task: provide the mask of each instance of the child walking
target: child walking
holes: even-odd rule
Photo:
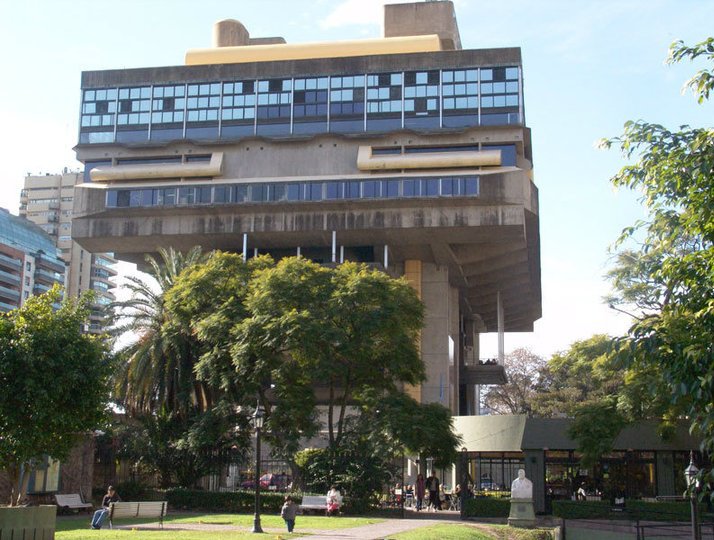
[[[284,504],[281,510],[281,516],[284,520],[287,526],[287,529],[289,533],[293,532],[298,507],[292,499],[290,495],[285,496]]]

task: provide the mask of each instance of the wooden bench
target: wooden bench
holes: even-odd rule
[[[56,494],[54,495],[57,506],[63,510],[86,510],[91,512],[94,506],[90,503],[87,503],[83,501],[79,493],[75,493],[73,494]]]
[[[159,520],[160,526],[163,529],[163,519],[167,512],[167,501],[138,501],[136,502],[115,502],[110,504],[109,511],[109,520],[110,528],[113,528],[113,521],[118,519],[139,518],[155,518]]]
[[[319,511],[326,512],[327,508],[326,496],[305,495],[302,499],[300,506],[300,510],[304,513],[306,511]]]

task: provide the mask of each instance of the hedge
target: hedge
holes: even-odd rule
[[[669,502],[646,502],[639,500],[627,500],[626,505],[627,511],[640,519],[656,521],[689,521],[691,518],[691,504],[689,501]],[[706,512],[706,505],[701,503],[698,505],[700,517]]]
[[[506,499],[490,497],[478,497],[466,499],[465,512],[466,517],[508,517],[510,512],[510,500]]]
[[[612,504],[608,501],[582,501],[560,500],[554,500],[552,503],[552,510],[553,516],[568,519],[580,519],[603,518],[611,517],[612,511]],[[622,517],[622,513],[618,514]]]
[[[627,499],[622,509],[614,510],[612,504],[608,501],[581,501],[557,500],[552,502],[553,516],[568,519],[596,519],[600,518],[631,519],[639,519],[655,521],[689,521],[691,516],[691,507],[689,502],[647,502],[639,500]],[[701,515],[705,513],[706,506],[700,503],[699,507]]]

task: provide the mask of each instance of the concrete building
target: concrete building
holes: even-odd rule
[[[552,500],[573,499],[582,485],[589,500],[613,500],[617,497],[654,501],[658,497],[671,498],[680,497],[686,489],[684,471],[688,464],[690,451],[700,448],[701,439],[690,434],[687,422],[679,422],[666,439],[661,436],[657,420],[646,420],[623,428],[613,442],[612,450],[601,457],[598,463],[589,468],[583,468],[577,442],[568,435],[572,420],[565,418],[529,418],[524,415],[493,415],[495,416],[455,417],[455,430],[463,439],[468,455],[468,470],[477,491],[510,491],[511,482],[516,478],[518,469],[525,468],[526,475],[533,483],[534,506],[537,513],[550,513]],[[709,462],[708,458],[695,451],[695,461],[701,465]],[[444,480],[453,485],[456,478],[444,475]]]
[[[110,253],[91,253],[72,240],[71,234],[74,193],[75,184],[83,182],[83,174],[65,171],[60,174],[28,175],[25,179],[21,197],[19,213],[45,230],[52,238],[68,268],[66,285],[67,293],[71,296],[77,296],[83,291],[91,289],[97,293],[97,299],[90,313],[89,331],[95,333],[103,331],[102,322],[104,318],[102,308],[115,299],[112,291],[115,286],[112,279],[117,273],[114,267],[116,261]]]
[[[12,215],[6,209],[0,208],[0,311],[7,312],[20,307],[31,295],[45,293],[56,283],[65,285],[65,265],[51,237],[38,226],[24,218]]]
[[[428,382],[409,391],[421,402],[440,402],[459,415],[477,413],[477,384],[504,383],[503,358],[504,332],[529,332],[541,314],[538,191],[533,181],[530,130],[526,128],[520,48],[463,50],[452,2],[424,2],[386,6],[384,39],[287,45],[282,38],[253,38],[239,21],[222,21],[215,26],[213,48],[188,52],[183,66],[83,72],[78,157],[85,165],[84,182],[75,189],[73,237],[87,252],[112,251],[120,259],[141,263],[145,254],[170,246],[184,251],[195,245],[242,252],[246,258],[268,252],[277,257],[297,254],[328,264],[348,259],[372,263],[411,282],[426,304],[426,325],[421,337],[421,351],[427,370]],[[479,334],[498,331],[500,356],[495,363],[479,361]]]

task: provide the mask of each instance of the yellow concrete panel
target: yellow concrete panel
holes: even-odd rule
[[[405,260],[404,265],[404,277],[415,291],[420,299],[422,298],[422,261],[418,260]],[[404,390],[407,394],[421,404],[421,398],[422,390],[421,385],[406,385]],[[421,331],[417,338],[417,346],[421,354]]]
[[[223,64],[327,58],[333,58],[374,55],[433,52],[442,50],[441,42],[437,34],[430,35],[330,42],[254,45],[188,50],[185,57],[185,65]]]
[[[392,170],[438,168],[456,168],[486,166],[501,166],[501,150],[438,152],[424,152],[408,154],[388,155],[373,155],[371,146],[359,146],[357,165],[360,170]]]
[[[145,180],[151,180],[171,178],[213,177],[222,175],[223,152],[214,152],[209,162],[165,163],[131,164],[106,167],[98,167],[90,171],[90,175],[93,182],[111,182]]]

